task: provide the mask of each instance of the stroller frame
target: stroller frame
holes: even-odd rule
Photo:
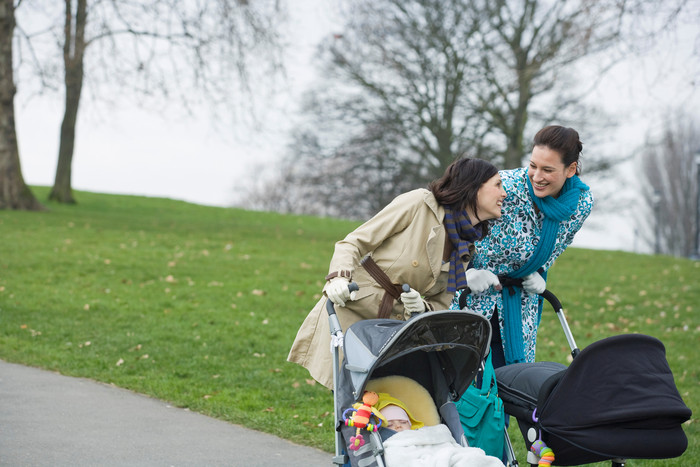
[[[348,452],[344,442],[351,442],[349,431],[353,433],[358,429],[348,425],[345,415],[352,406],[360,402],[365,390],[394,393],[405,386],[382,389],[377,382],[394,378],[401,378],[419,386],[429,400],[433,416],[423,419],[446,425],[455,441],[464,447],[468,446],[455,404],[480,370],[488,353],[491,336],[491,325],[482,315],[470,312],[449,310],[427,312],[413,316],[407,321],[387,319],[362,320],[349,327],[344,335],[332,301],[328,300],[326,304],[329,320],[333,358],[334,412],[336,423],[334,465],[345,465],[350,461],[359,465],[370,465],[369,456],[373,455],[377,466],[384,466],[382,438],[394,433],[383,428],[376,431],[364,431],[370,439],[357,450]],[[344,356],[341,368],[340,347],[344,347]],[[350,291],[358,287],[352,282]]]
[[[329,325],[331,337],[331,346],[333,350],[332,363],[333,361],[332,369],[333,381],[335,385],[338,380],[338,376],[340,364],[340,348],[343,343],[343,332],[332,301],[329,298],[326,303],[326,307],[329,318]],[[339,430],[335,430],[335,455],[332,460],[335,465],[343,465],[347,463],[349,457],[342,451],[342,435]],[[334,420],[339,420],[342,415],[342,410],[339,403],[338,389],[334,387],[333,393],[334,405]],[[350,292],[359,290],[359,286],[353,282],[349,284]],[[376,445],[375,435],[374,431],[371,436],[373,445]]]

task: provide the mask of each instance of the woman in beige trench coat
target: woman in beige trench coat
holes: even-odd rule
[[[337,243],[329,268],[324,294],[300,327],[287,360],[305,366],[313,378],[328,388],[332,388],[332,358],[326,301],[328,296],[333,302],[343,331],[359,320],[383,317],[403,320],[414,312],[448,309],[457,288],[466,286],[465,271],[474,249],[473,243],[487,233],[487,220],[500,217],[502,200],[506,198],[496,166],[479,159],[461,158],[451,164],[442,177],[432,182],[427,189],[418,189],[400,195],[377,214]],[[394,287],[409,283],[412,291],[401,293],[393,289],[390,294],[371,273],[370,267],[362,261],[368,254]],[[350,281],[356,282],[360,289],[351,297],[347,287]],[[385,304],[381,315],[379,310],[384,300]]]

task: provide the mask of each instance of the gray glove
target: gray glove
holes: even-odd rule
[[[326,296],[336,305],[344,307],[347,300],[354,300],[355,296],[355,292],[350,293],[349,286],[349,281],[345,278],[337,277],[333,279],[326,285],[325,290]]]
[[[467,285],[470,289],[472,293],[482,293],[492,286],[498,290],[500,290],[500,283],[498,277],[493,273],[487,270],[477,269],[471,269],[466,270],[466,275]]]
[[[414,313],[421,313],[425,311],[425,305],[419,292],[411,288],[409,292],[405,292],[401,294],[401,300],[404,306],[406,318],[408,318]]]
[[[546,286],[546,282],[538,272],[535,272],[529,275],[528,275],[523,278],[522,286],[525,291],[530,294],[540,294],[545,291]]]

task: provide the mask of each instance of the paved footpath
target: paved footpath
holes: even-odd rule
[[[108,467],[155,466],[173,467],[200,466],[331,466],[332,455],[312,448],[297,445],[282,439],[172,406],[161,401],[126,390],[86,379],[67,377],[56,373],[0,361],[0,466],[23,467],[59,467],[104,466]]]

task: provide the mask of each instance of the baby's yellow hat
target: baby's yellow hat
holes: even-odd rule
[[[386,393],[378,393],[379,400],[375,406],[380,412],[385,419],[384,421],[391,419],[403,419],[411,421],[411,430],[419,429],[423,427],[424,423],[414,418],[410,411],[403,402]],[[390,416],[384,413],[386,408],[391,414],[393,410],[392,406],[401,410],[407,415],[407,418],[399,418],[394,416]]]

